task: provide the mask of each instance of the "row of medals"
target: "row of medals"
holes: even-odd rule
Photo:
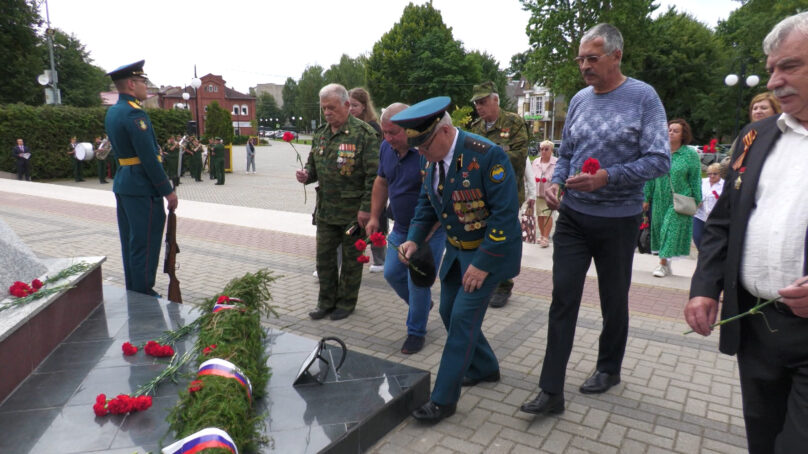
[[[482,191],[479,189],[458,190],[452,193],[453,207],[458,219],[464,226],[464,231],[471,231],[478,230],[486,226],[486,220],[489,215],[488,211],[485,207],[485,203],[482,199]]]
[[[339,151],[338,153],[337,164],[340,170],[340,174],[349,176],[352,174],[353,168],[356,162],[354,156],[356,155],[352,152]]]

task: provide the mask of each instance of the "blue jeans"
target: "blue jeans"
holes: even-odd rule
[[[693,241],[698,251],[700,248],[700,244],[704,229],[705,222],[695,217],[693,219]]]
[[[388,236],[388,253],[384,265],[384,277],[397,294],[401,298],[409,305],[409,309],[406,323],[408,335],[413,335],[421,337],[425,336],[431,300],[431,289],[415,286],[409,276],[408,267],[398,259],[398,253],[393,245],[399,245],[405,241],[407,236],[395,231],[391,231]],[[429,242],[437,268],[439,268],[440,262],[445,246],[445,232],[442,228],[437,230]]]

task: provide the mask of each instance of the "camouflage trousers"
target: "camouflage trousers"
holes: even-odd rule
[[[359,234],[345,235],[346,226],[318,223],[316,235],[316,266],[320,287],[318,301],[318,309],[331,309],[336,308],[353,311],[356,305],[359,288],[361,284],[363,265],[356,260],[361,253],[353,246],[356,240],[360,238]],[[342,265],[340,271],[337,261],[337,250],[340,246],[342,251]]]

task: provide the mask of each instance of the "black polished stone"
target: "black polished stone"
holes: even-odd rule
[[[104,393],[110,398],[123,393],[130,393],[159,373],[170,360],[152,358],[141,353],[130,357],[122,356],[122,342],[142,343],[194,320],[199,315],[193,306],[176,304],[105,285],[104,301],[0,406],[0,424],[6,435],[0,438],[0,453],[71,453],[102,452],[107,453],[158,452],[160,447],[175,441],[164,419],[192,378],[190,371],[177,382],[159,386],[149,411],[123,416],[95,417],[91,407],[97,394]],[[302,363],[317,344],[316,340],[270,329],[267,350],[272,375],[268,383],[266,397],[256,403],[256,411],[267,414],[264,431],[271,440],[260,452],[295,453],[324,452],[335,453],[364,451],[429,399],[429,372],[375,358],[349,350],[344,364],[338,372],[333,369],[342,349],[330,344],[324,353],[330,364],[325,383],[292,387],[293,382]],[[181,353],[193,347],[194,339],[190,338],[177,343],[174,349]]]

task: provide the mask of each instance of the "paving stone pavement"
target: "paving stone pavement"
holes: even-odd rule
[[[409,418],[369,450],[382,453],[715,453],[747,452],[736,359],[717,353],[717,336],[682,335],[687,328],[682,318],[687,276],[638,282],[651,271],[638,272],[630,294],[631,324],[621,383],[604,395],[583,395],[577,390],[595,366],[601,322],[595,278],[588,278],[567,373],[566,412],[558,417],[534,418],[517,410],[520,404],[535,396],[547,336],[547,315],[552,287],[548,264],[552,249],[528,248],[521,273],[515,280],[514,294],[506,307],[488,311],[483,327],[501,363],[502,381],[464,388],[456,414],[434,426],[424,426]],[[179,188],[178,239],[181,249],[178,274],[186,303],[213,296],[231,278],[266,267],[279,277],[271,288],[278,317],[266,319],[264,324],[313,338],[334,334],[345,340],[350,349],[436,372],[446,334],[436,310],[431,312],[425,350],[411,357],[398,352],[406,336],[406,305],[395,296],[380,274],[365,273],[355,314],[343,321],[311,321],[306,315],[316,304],[318,286],[314,276],[314,241],[309,217],[314,191],[308,187],[308,204],[303,204],[303,191],[292,175],[297,165],[294,151],[285,143],[275,142],[272,147],[259,148],[256,176],[243,174],[243,147],[235,149],[236,172],[227,175],[226,186],[214,186],[211,180],[195,183],[187,176]],[[99,189],[97,182],[56,181],[46,185],[0,179],[0,215],[40,257],[107,255],[103,270],[105,282],[123,286],[119,241],[111,195],[88,189]],[[253,208],[254,226],[237,225],[210,206],[196,201]],[[278,216],[299,224],[299,234],[293,229],[262,228],[278,222]],[[69,185],[87,200],[62,200]],[[158,273],[157,288],[167,288],[165,275]],[[654,258],[637,256],[635,262],[652,263]],[[189,216],[193,209],[205,211],[204,216]],[[309,147],[297,146],[304,160]]]

